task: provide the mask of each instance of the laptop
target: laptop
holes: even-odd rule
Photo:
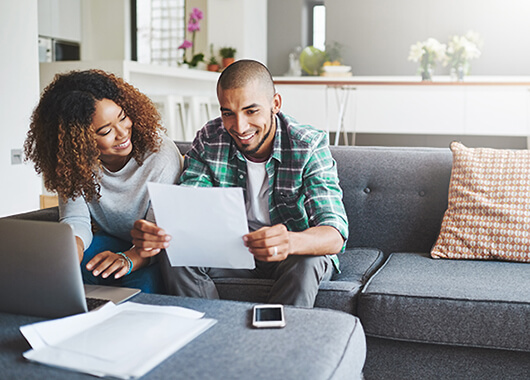
[[[0,312],[5,312],[51,318],[57,318],[88,311],[87,297],[109,301],[118,304],[139,293],[139,289],[106,286],[83,285],[75,238],[71,226],[62,223],[13,219],[0,219]]]

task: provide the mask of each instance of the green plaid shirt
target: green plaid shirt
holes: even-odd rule
[[[336,169],[336,164],[329,150],[327,136],[324,132],[307,125],[300,125],[293,119],[280,112],[276,118],[277,126],[272,154],[266,164],[269,181],[269,209],[272,225],[283,223],[289,231],[302,231],[315,226],[331,226],[336,228],[346,241],[348,234],[347,216],[342,200],[342,194]],[[184,170],[179,181],[182,185],[201,187],[242,187],[246,196],[247,165],[245,159],[223,126],[221,117],[207,123],[198,133],[190,149],[185,157]],[[338,259],[336,255],[330,255],[338,271]]]

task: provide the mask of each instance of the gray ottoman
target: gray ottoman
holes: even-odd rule
[[[367,350],[363,329],[358,319],[350,314],[327,309],[304,309],[289,307],[285,309],[287,325],[281,329],[254,329],[251,324],[252,304],[232,301],[217,301],[158,295],[140,294],[131,301],[150,304],[181,306],[205,312],[206,317],[216,319],[218,323],[170,357],[146,375],[145,379],[353,379],[360,379]],[[30,348],[18,330],[18,326],[42,320],[34,317],[6,314],[0,314],[0,364],[3,378],[41,379],[45,378],[64,379],[94,379],[90,376],[49,367],[25,361],[20,354]]]

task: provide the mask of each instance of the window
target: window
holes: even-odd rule
[[[312,0],[308,0],[307,3],[309,20],[308,21],[308,41],[309,45],[312,45],[321,50],[325,50],[326,32],[326,11],[324,1]]]
[[[185,0],[131,0],[132,18],[132,60],[136,60],[141,63],[152,63],[172,66],[176,66],[182,58],[183,51],[178,48],[185,38]]]

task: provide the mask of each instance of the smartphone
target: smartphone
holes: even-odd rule
[[[255,305],[253,308],[253,326],[257,328],[279,328],[284,327],[286,323],[285,321],[284,310],[283,305],[279,304],[265,304],[261,305]]]

